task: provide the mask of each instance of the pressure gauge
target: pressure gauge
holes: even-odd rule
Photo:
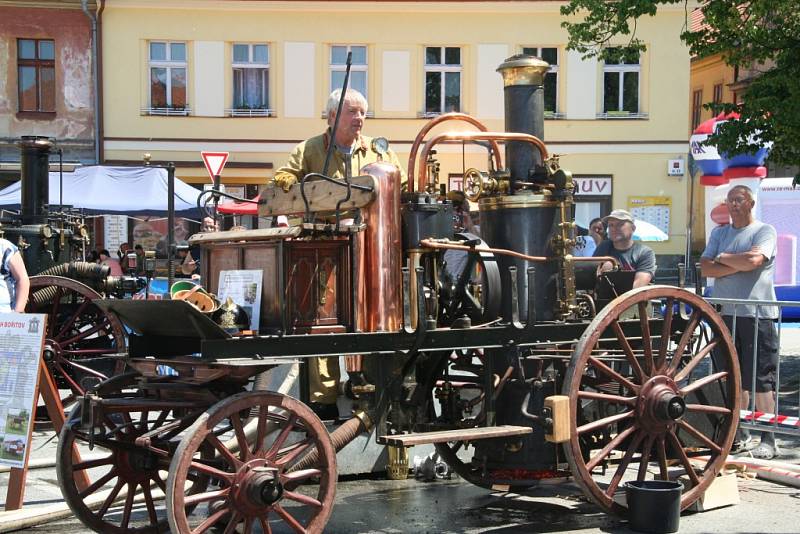
[[[88,239],[89,237],[89,232],[88,228],[84,225],[80,225],[78,229],[79,234],[82,239]]]
[[[43,225],[40,230],[42,238],[48,239],[52,237],[53,232],[52,228],[48,225]]]
[[[381,156],[381,159],[387,155],[389,148],[389,144],[388,140],[384,137],[377,137],[372,140],[371,147],[372,145],[372,150]]]

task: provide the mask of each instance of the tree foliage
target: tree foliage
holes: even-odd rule
[[[706,0],[699,5],[705,18],[702,27],[694,31],[689,27],[689,14],[695,3],[686,0],[572,0],[560,10],[569,19],[561,24],[569,33],[568,49],[579,51],[586,57],[596,56],[602,59],[609,59],[608,53],[620,53],[620,49],[608,48],[606,44],[620,36],[628,36],[627,51],[643,51],[647,46],[637,34],[637,21],[646,16],[655,16],[660,6],[683,4],[686,10],[686,25],[680,36],[694,55],[701,58],[720,54],[727,65],[743,71],[753,70],[757,73],[741,93],[741,103],[727,102],[705,105],[715,112],[737,112],[741,120],[724,123],[708,141],[723,151],[735,154],[752,152],[767,142],[773,142],[771,159],[788,164],[800,164],[800,0]]]

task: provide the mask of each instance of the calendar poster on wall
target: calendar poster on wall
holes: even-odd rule
[[[628,207],[634,219],[648,223],[654,226],[665,235],[649,239],[643,233],[641,239],[644,241],[659,241],[667,239],[669,235],[670,225],[671,197],[665,196],[628,196]]]

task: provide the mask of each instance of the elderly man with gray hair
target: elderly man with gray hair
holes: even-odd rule
[[[350,176],[357,176],[363,166],[379,161],[385,161],[399,167],[403,183],[406,179],[405,171],[394,152],[372,139],[361,134],[368,107],[365,97],[358,91],[349,88],[345,94],[337,129],[333,138],[333,129],[336,119],[341,94],[341,89],[331,92],[326,105],[326,115],[328,127],[326,131],[301,143],[294,148],[287,163],[276,171],[273,183],[287,191],[309,173],[323,173],[327,153],[331,142],[335,144],[327,172],[328,176],[344,180],[346,160],[351,160]],[[338,418],[337,399],[340,371],[337,357],[320,357],[309,363],[309,382],[310,406],[323,421]]]
[[[351,176],[356,176],[363,166],[381,160],[394,164],[400,169],[403,181],[405,181],[405,172],[396,155],[391,149],[382,154],[382,148],[376,145],[374,140],[361,134],[368,107],[365,97],[359,92],[353,89],[348,89],[345,95],[337,130],[333,142],[336,148],[333,152],[328,170],[328,175],[342,180],[345,175],[345,154],[351,153]],[[324,133],[302,142],[294,148],[287,163],[275,172],[274,184],[287,190],[309,173],[322,173],[326,156],[331,140],[331,133],[336,119],[341,89],[336,89],[328,98],[325,111],[328,127]]]

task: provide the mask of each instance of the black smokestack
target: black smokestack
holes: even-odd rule
[[[21,198],[22,224],[39,224],[47,222],[48,212],[45,205],[49,203],[49,155],[53,147],[53,143],[48,137],[32,136],[23,136],[19,144],[21,152]]]
[[[519,54],[506,59],[496,70],[503,75],[505,103],[505,129],[509,132],[531,134],[544,141],[544,94],[543,83],[544,75],[549,68],[549,64],[534,56]],[[516,141],[506,143],[506,163],[511,175],[511,192],[516,191],[515,182],[527,182],[538,179],[533,175],[542,164],[538,151],[529,143]]]

